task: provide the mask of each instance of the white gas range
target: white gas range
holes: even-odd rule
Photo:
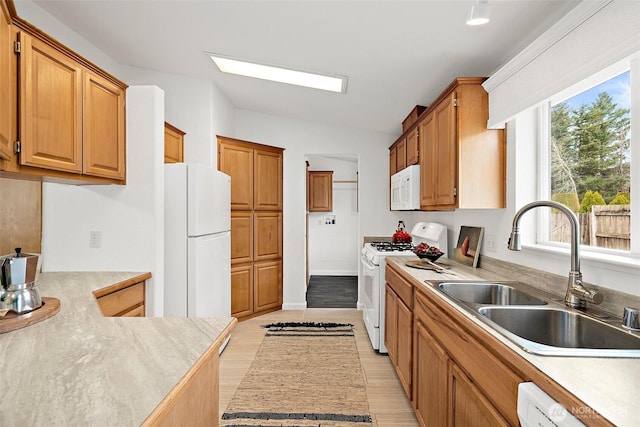
[[[386,257],[395,256],[416,256],[413,252],[414,245],[410,243],[372,242],[365,243],[361,251],[361,275],[363,315],[364,322],[374,350],[384,354],[388,352],[384,342],[385,282]],[[443,251],[447,252],[447,230],[445,225],[433,223],[420,222],[415,225],[411,232],[412,238],[415,245],[423,242],[439,248]]]

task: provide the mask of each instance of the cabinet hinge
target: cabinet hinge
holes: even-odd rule
[[[21,152],[21,144],[19,140],[18,140],[14,142],[14,154],[17,154]]]
[[[454,98],[453,101],[453,107],[457,107],[458,106],[458,102],[457,98]]]
[[[456,197],[457,195],[457,188],[454,187],[453,192],[453,196]]]
[[[21,45],[20,41],[14,41],[14,53],[18,54],[21,53]]]

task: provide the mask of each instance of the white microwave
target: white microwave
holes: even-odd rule
[[[391,176],[391,210],[420,210],[420,165],[411,165]]]

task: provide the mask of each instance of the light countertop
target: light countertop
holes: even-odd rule
[[[137,277],[142,273],[111,272],[55,272],[41,274],[37,283],[42,297],[54,297],[60,299],[60,312],[50,318],[33,325],[0,335],[0,426],[139,426],[203,354],[212,346],[219,347],[234,325],[235,318],[104,318],[93,295],[94,291]]]
[[[624,358],[560,357],[535,355],[527,352],[463,309],[459,310],[470,320],[487,331],[579,399],[613,423],[620,426],[638,426],[636,410],[640,393],[640,359]],[[414,257],[387,257],[387,263],[394,263],[412,276],[426,288],[430,287],[424,280],[484,280],[479,276],[474,274],[467,268],[456,270],[454,260],[445,260],[453,266],[453,273],[437,273],[433,271],[416,269],[405,265],[405,261],[417,259]],[[505,277],[501,280],[518,280],[518,278]],[[575,408],[576,411],[588,411],[588,408]],[[433,294],[442,295],[434,289]]]

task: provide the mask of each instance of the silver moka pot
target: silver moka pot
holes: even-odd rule
[[[39,274],[38,267],[38,262],[39,256],[31,254],[21,254],[21,248],[16,248],[15,254],[0,256],[0,313],[5,313],[11,311],[20,314],[34,310],[42,306],[42,301],[36,283]]]

